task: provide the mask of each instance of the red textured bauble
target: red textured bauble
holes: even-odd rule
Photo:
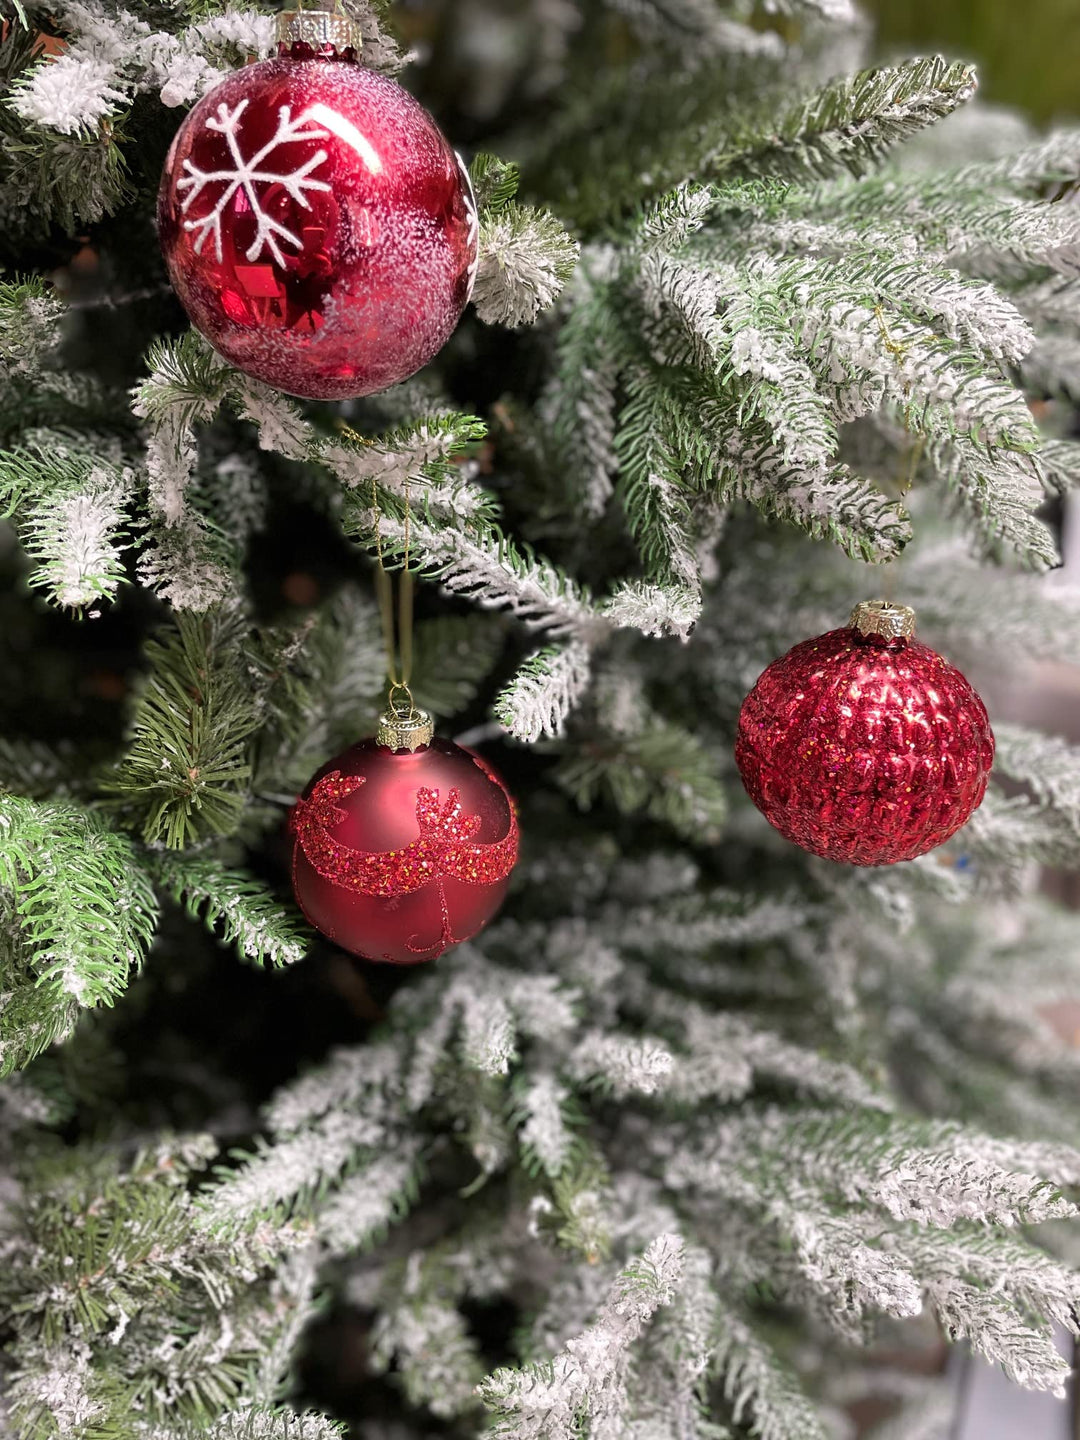
[[[349,58],[352,52],[317,55],[305,44],[295,44],[276,57],[236,71],[199,102],[183,122],[168,152],[159,194],[158,233],[173,285],[193,323],[227,361],[247,374],[300,398],[343,399],[382,390],[412,375],[435,355],[450,337],[469,298],[479,250],[476,209],[465,168],[427,112],[400,86]]]
[[[932,649],[913,640],[914,615],[908,608],[867,601],[853,613],[852,625],[804,642],[767,667],[741,706],[735,756],[747,792],[771,824],[790,841],[823,858],[859,865],[882,865],[915,858],[948,840],[968,819],[983,799],[994,757],[994,739],[984,704],[963,674]]]
[[[435,958],[451,945],[476,935],[500,908],[517,855],[518,831],[513,803],[500,777],[475,755],[449,741],[435,738],[417,751],[394,750],[374,739],[359,742],[318,771],[292,812],[294,893],[305,915],[323,934],[354,955],[407,965]]]

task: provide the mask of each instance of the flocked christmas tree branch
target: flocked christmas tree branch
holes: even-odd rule
[[[1039,578],[1058,558],[1043,504],[1076,488],[1077,317],[1076,132],[1036,137],[980,119],[980,148],[916,149],[975,89],[971,67],[930,58],[872,68],[847,0],[752,7],[694,1],[520,6],[529,122],[513,126],[491,61],[477,60],[490,86],[446,82],[483,145],[521,158],[472,157],[478,243],[474,312],[422,379],[335,410],[294,400],[229,366],[169,311],[150,238],[150,191],[180,110],[274,40],[271,16],[192,3],[171,11],[76,1],[11,16],[1,39],[0,188],[7,276],[0,288],[0,508],[11,524],[0,629],[31,638],[0,666],[5,704],[24,693],[32,718],[0,745],[0,1159],[6,1173],[0,1305],[9,1325],[0,1422],[23,1440],[327,1440],[341,1429],[296,1379],[312,1324],[362,1320],[365,1390],[365,1434],[477,1433],[806,1440],[827,1433],[835,1379],[877,1323],[928,1315],[1025,1385],[1058,1393],[1067,1374],[1050,1327],[1075,1331],[1080,1069],[1054,1018],[1077,989],[1075,923],[1032,892],[1033,866],[1080,857],[1076,745],[996,720],[998,768],[1022,793],[994,788],[967,828],[921,861],[866,871],[813,860],[768,829],[743,798],[730,753],[740,701],[765,665],[799,639],[843,626],[853,601],[889,583],[918,609],[921,635],[965,667],[1067,654],[1080,625],[1076,587]],[[519,745],[511,759],[525,836],[506,916],[437,963],[375,980],[318,940],[285,897],[285,811],[316,769],[373,728],[385,694],[385,659],[366,566],[406,564],[421,580],[412,694],[466,744],[504,728]],[[216,1014],[237,984],[228,956],[290,969],[283,1025],[252,980],[246,1026]],[[134,632],[118,676],[76,670],[58,637],[94,637]],[[104,311],[43,277],[89,235]],[[368,64],[388,76],[402,64],[379,7],[354,6]],[[319,1025],[294,1044],[323,985],[340,1045],[318,1060]],[[113,683],[124,715],[97,733],[93,694]],[[256,1078],[238,1075],[250,1031],[269,1057]],[[942,1408],[919,1392],[913,1426],[938,1424]],[[224,1061],[206,1035],[220,1018],[230,1034]],[[493,1348],[482,1317],[512,1314]],[[437,97],[439,63],[416,73]]]

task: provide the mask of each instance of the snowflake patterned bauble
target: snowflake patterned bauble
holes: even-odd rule
[[[296,898],[311,924],[353,955],[406,965],[434,959],[450,946],[475,935],[500,909],[518,853],[518,830],[514,805],[501,779],[476,754],[434,736],[430,718],[420,711],[383,715],[377,737],[358,743],[322,767],[293,809],[290,825],[294,838],[292,877]]]
[[[963,674],[932,649],[914,640],[914,613],[907,607],[871,600],[856,607],[849,626],[801,643],[767,667],[741,706],[735,759],[750,797],[779,833],[808,851],[828,859],[858,865],[882,865],[915,858],[943,843],[967,821],[984,797],[994,755],[994,739],[984,705]]]
[[[340,400],[382,390],[412,375],[440,350],[456,326],[471,292],[477,259],[478,227],[470,183],[463,165],[427,112],[401,86],[355,62],[354,51],[294,41],[272,59],[253,64],[229,76],[194,107],[181,126],[168,152],[159,194],[158,233],[173,285],[193,323],[227,361],[249,375],[295,396]]]

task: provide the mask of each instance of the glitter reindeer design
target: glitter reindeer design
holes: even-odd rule
[[[242,190],[257,224],[255,237],[245,256],[250,263],[260,258],[265,248],[279,265],[285,258],[277,238],[299,250],[303,246],[300,237],[265,213],[256,186],[280,185],[299,206],[310,211],[309,191],[330,191],[330,183],[311,176],[329,157],[321,147],[298,168],[290,172],[264,168],[264,163],[278,147],[298,142],[329,139],[329,132],[316,126],[305,128],[310,117],[306,111],[293,119],[290,105],[279,108],[277,129],[273,137],[247,160],[243,157],[238,133],[241,117],[249,102],[245,97],[232,109],[224,102],[217,107],[217,116],[206,119],[206,128],[224,135],[233,167],[203,172],[188,157],[184,162],[185,175],[176,183],[178,191],[188,191],[180,207],[184,214],[208,185],[221,184],[222,190],[209,214],[183,222],[186,230],[196,232],[194,251],[200,254],[208,236],[213,236],[216,259],[222,262],[222,221],[225,209],[238,191]]]
[[[419,837],[402,848],[381,852],[358,851],[339,842],[331,832],[348,817],[338,803],[365,783],[364,776],[343,776],[336,770],[319,779],[308,799],[296,801],[289,823],[304,854],[317,873],[334,884],[362,895],[394,898],[413,893],[433,883],[438,887],[443,928],[438,944],[422,946],[409,942],[407,948],[418,955],[434,948],[439,953],[457,942],[453,934],[443,883],[448,878],[486,887],[508,877],[517,859],[519,833],[512,805],[509,831],[503,839],[492,843],[477,843],[474,838],[481,825],[480,816],[464,814],[458,789],[452,788],[442,804],[438,789],[420,788],[415,795]]]

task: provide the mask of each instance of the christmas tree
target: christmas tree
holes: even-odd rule
[[[413,90],[464,156],[476,201],[460,200],[478,250],[470,308],[418,376],[358,399],[302,401],[226,361],[190,324],[169,283],[154,224],[159,178],[186,109],[278,42],[274,14],[205,0],[6,0],[0,117],[0,496],[7,521],[0,557],[0,1151],[0,1432],[24,1440],[312,1440],[450,1435],[807,1440],[843,1432],[844,1408],[869,1389],[890,1398],[892,1440],[945,1433],[945,1383],[887,1369],[902,1335],[962,1339],[1024,1386],[1062,1393],[1068,1373],[1053,1327],[1079,1333],[1080,1063],[1053,1011],[1080,983],[1077,920],[1039,893],[1038,867],[1080,863],[1080,751],[997,717],[992,783],[967,825],[919,858],[894,865],[839,865],[782,839],[744,794],[734,756],[740,704],[766,665],[879,593],[916,610],[920,636],[972,678],[1079,651],[1080,593],[1056,576],[1055,507],[1080,477],[1070,402],[1080,393],[1080,130],[1044,135],[976,100],[973,68],[931,57],[874,66],[871,31],[844,0],[535,0],[408,11],[348,0],[368,68]],[[376,728],[391,672],[452,739],[500,770],[517,804],[521,849],[499,917],[436,960],[398,967],[355,959],[307,923],[290,894],[291,807],[316,771]],[[271,254],[303,244],[275,204],[313,208],[329,190],[312,152],[305,167],[268,180],[249,153],[223,181]],[[834,789],[786,775],[829,832],[850,776],[838,762]],[[388,593],[406,574],[400,664],[384,645]],[[212,259],[221,209],[182,211]],[[375,329],[373,351],[392,362],[404,340]],[[973,742],[952,738],[948,764],[968,764]],[[217,133],[235,139],[237,111],[221,107]]]

